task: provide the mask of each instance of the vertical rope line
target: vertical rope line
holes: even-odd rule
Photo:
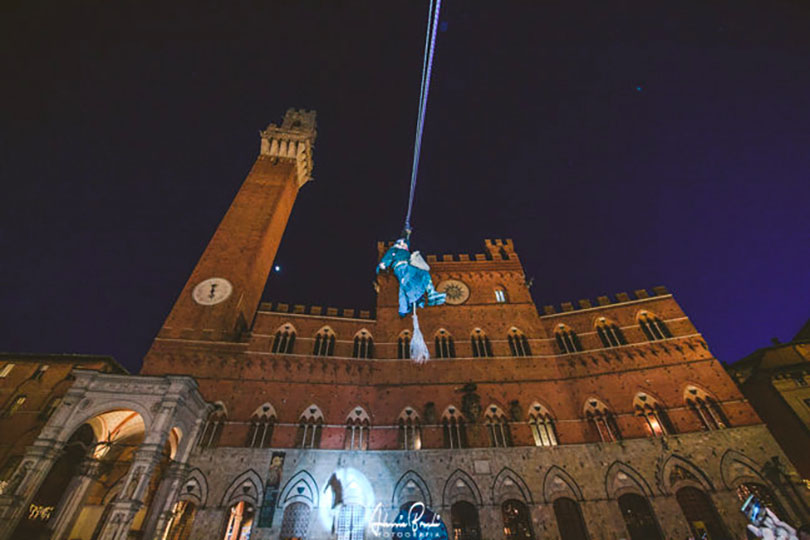
[[[428,28],[426,36],[426,47],[423,61],[422,88],[421,88],[414,148],[414,152],[408,206],[405,222],[405,230],[411,230],[410,222],[414,198],[421,148],[422,137],[424,126],[424,121],[429,90],[432,66],[435,48],[436,36],[438,25],[441,0],[435,0],[435,8],[432,0],[429,8],[433,11],[432,18],[429,11]]]

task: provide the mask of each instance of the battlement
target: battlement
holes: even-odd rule
[[[652,295],[645,289],[638,289],[634,291],[634,298],[631,298],[629,294],[625,292],[620,292],[615,294],[615,301],[612,301],[607,295],[599,296],[594,304],[590,299],[583,299],[579,300],[576,306],[573,302],[563,302],[560,306],[560,312],[557,311],[556,306],[552,305],[543,305],[543,316],[563,315],[570,312],[579,311],[587,309],[591,309],[637,301],[666,296],[670,294],[666,287],[662,286],[657,286],[652,288]]]
[[[514,244],[512,239],[484,239],[486,253],[478,253],[444,254],[440,255],[430,254],[423,254],[424,258],[429,264],[451,262],[460,262],[511,261],[519,263],[518,257],[514,249]],[[395,242],[384,242],[380,241],[377,243],[378,255],[378,259],[382,257],[385,253]]]
[[[296,161],[297,179],[299,187],[311,179],[313,164],[312,154],[316,135],[316,111],[288,109],[280,127],[275,124],[271,123],[264,131],[260,132],[261,138],[260,155],[278,159],[282,158]]]
[[[354,319],[371,319],[371,310],[357,310],[348,308],[340,309],[334,307],[310,306],[298,304],[292,305],[285,303],[277,302],[279,303],[262,302],[259,307],[259,311],[281,313],[288,313],[298,315],[306,315],[320,317],[336,317]]]

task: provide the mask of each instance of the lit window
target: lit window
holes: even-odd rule
[[[660,437],[669,434],[676,433],[665,410],[655,399],[648,395],[643,393],[638,393],[634,400],[634,409],[637,416],[643,419],[649,434],[654,437]]]
[[[47,364],[40,364],[36,369],[32,375],[30,380],[35,380],[39,381],[42,377],[49,367]]]
[[[540,403],[535,403],[530,406],[528,418],[534,441],[536,446],[556,446],[558,442],[553,420],[550,414]]]
[[[0,378],[4,378],[8,376],[14,368],[15,364],[11,363],[6,363],[0,371]]]
[[[497,288],[494,290],[495,294],[496,302],[500,303],[504,303],[508,300],[506,298],[506,294],[504,290],[500,288]]]
[[[61,398],[53,398],[44,409],[40,412],[40,420],[46,421],[50,418],[61,403]]]
[[[255,514],[255,508],[249,503],[241,501],[231,507],[228,517],[228,521],[225,530],[225,534],[223,540],[248,540],[250,536]]]

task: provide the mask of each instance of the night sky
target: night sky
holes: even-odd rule
[[[122,7],[120,2],[5,2],[0,9],[0,175],[3,190],[0,217],[0,351],[110,354],[134,372],[258,153],[258,132],[292,106],[318,110],[314,181],[302,189],[276,260],[283,270],[270,276],[264,300],[368,309],[374,306],[373,280],[377,240],[394,238],[401,229],[407,197],[427,9],[427,2],[195,2],[192,7]],[[513,237],[539,306],[663,284],[671,290],[720,360],[732,362],[777,338],[788,341],[810,315],[810,8],[806,1],[555,2],[484,2],[444,0],[414,214],[414,247],[425,253],[482,253],[484,238]]]

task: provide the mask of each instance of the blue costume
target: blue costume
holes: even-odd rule
[[[399,315],[404,316],[413,312],[414,306],[421,308],[425,306],[425,295],[427,295],[427,306],[433,306],[445,304],[446,294],[438,292],[434,287],[429,271],[411,264],[411,256],[406,239],[399,239],[383,256],[377,268],[377,272],[391,268],[399,281]]]

